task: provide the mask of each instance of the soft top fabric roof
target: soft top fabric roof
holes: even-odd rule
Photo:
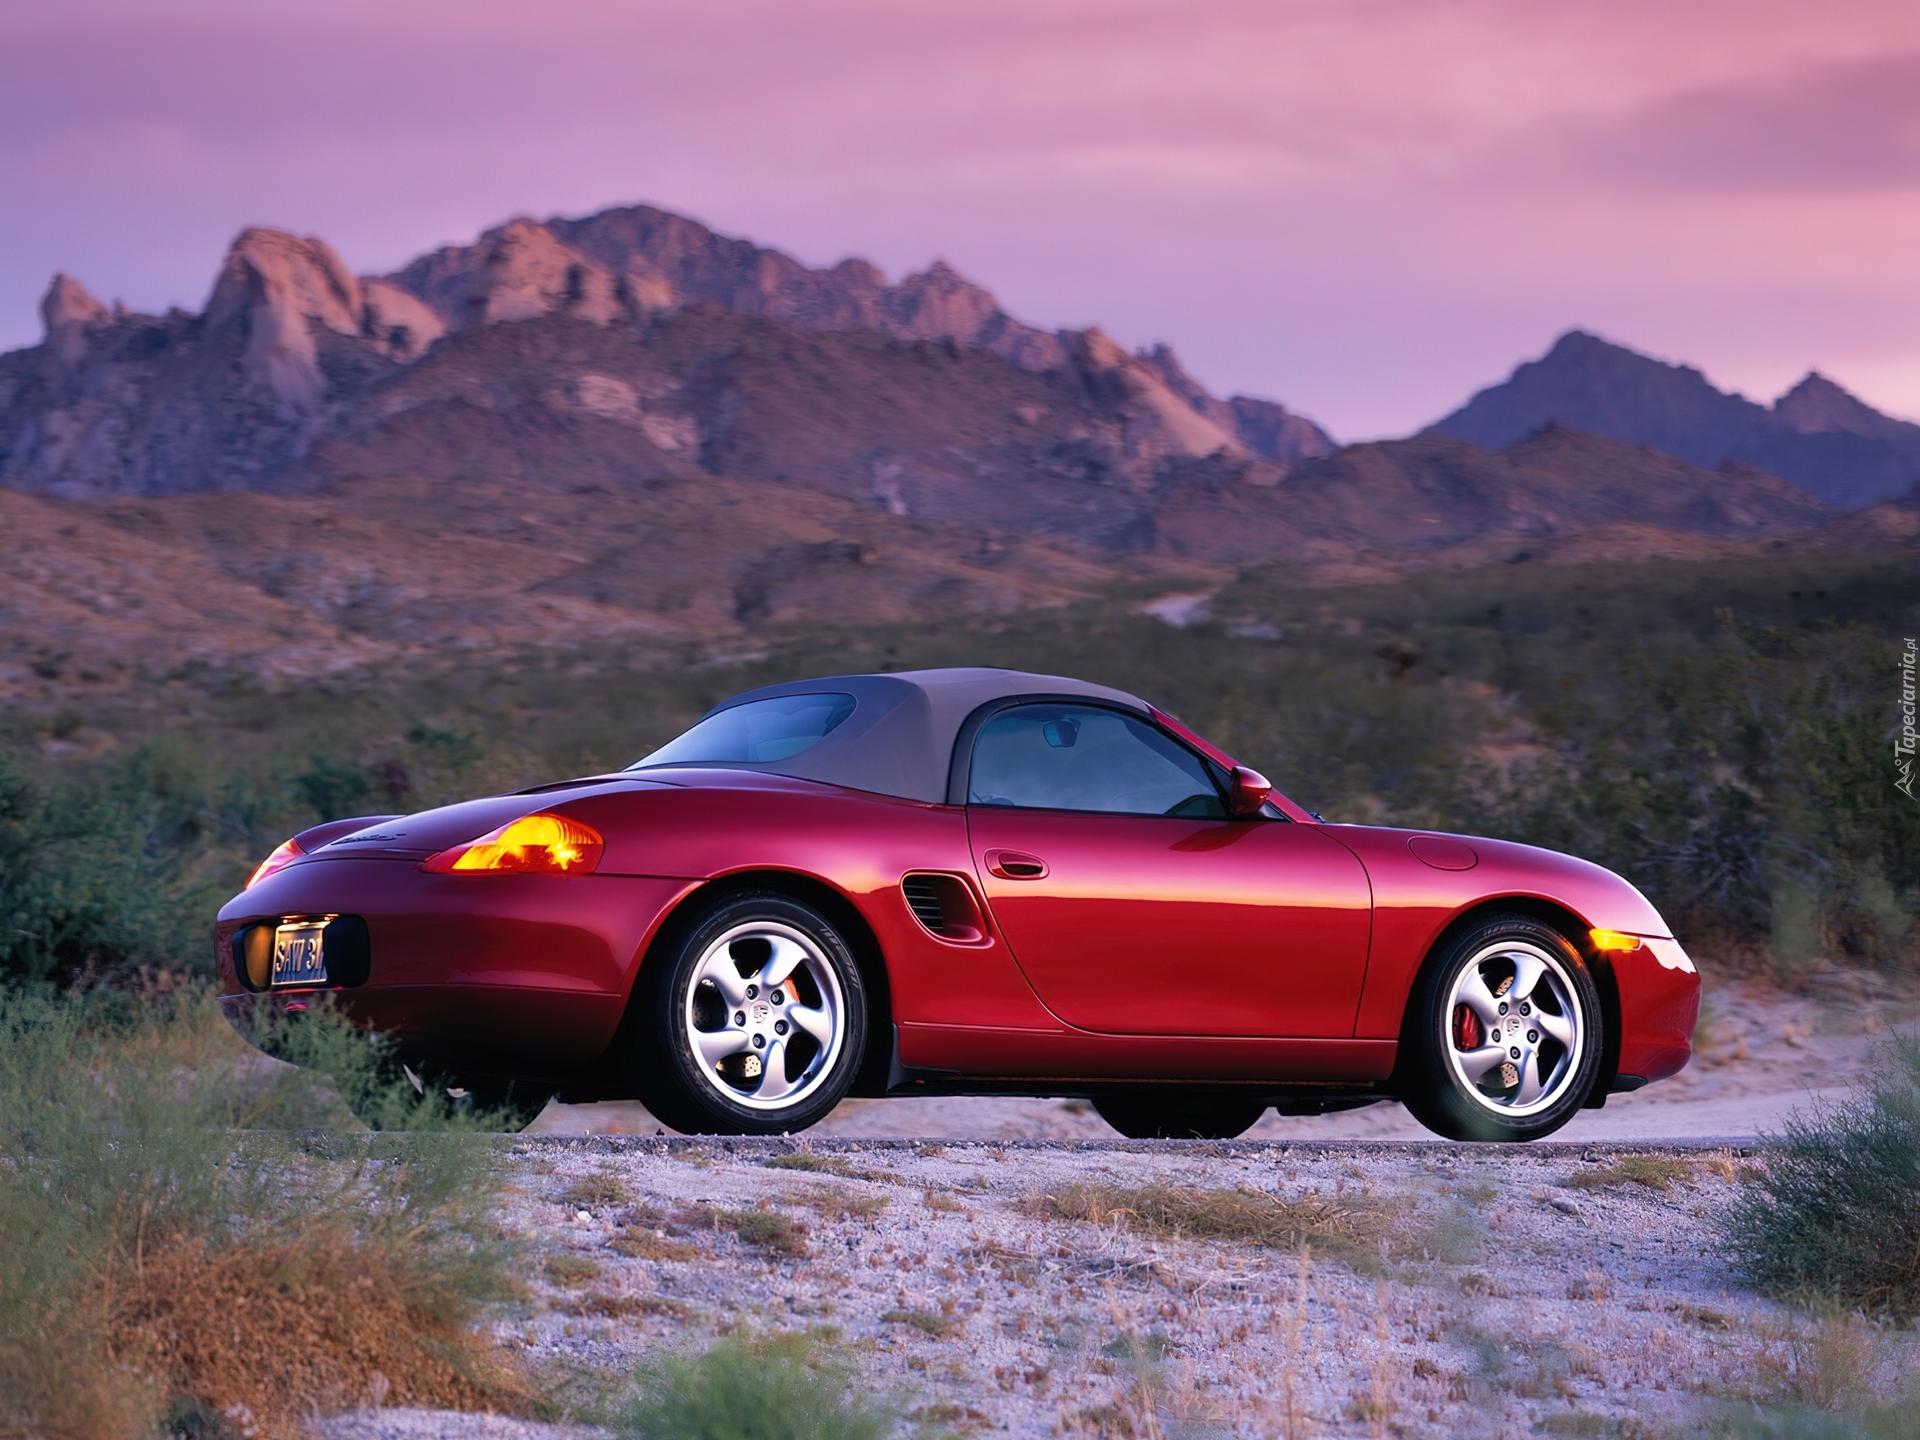
[[[879,674],[828,676],[764,687],[735,695],[708,712],[703,718],[748,702],[784,696],[838,692],[854,696],[855,712],[818,742],[781,761],[708,763],[705,767],[767,772],[933,803],[946,800],[950,766],[959,729],[973,710],[991,701],[1024,697],[1085,697],[1146,714],[1150,707],[1136,696],[1115,689],[1063,677],[992,668],[951,668]]]

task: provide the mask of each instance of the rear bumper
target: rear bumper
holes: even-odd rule
[[[232,962],[231,937],[252,922],[349,914],[366,919],[371,945],[367,980],[359,986],[326,988],[355,1023],[400,1036],[403,1056],[437,1063],[561,1074],[582,1070],[607,1049],[619,1025],[642,957],[666,912],[697,882],[675,878],[622,876],[434,875],[403,859],[340,859],[297,864],[233,899],[220,913],[214,936],[223,1012],[245,1034],[263,997],[247,991]],[[310,1000],[315,991],[281,990],[264,997],[271,1007]]]

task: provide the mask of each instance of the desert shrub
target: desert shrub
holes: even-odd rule
[[[1920,1043],[1902,1038],[1885,1046],[1878,1078],[1849,1101],[1791,1117],[1755,1178],[1725,1215],[1724,1245],[1744,1273],[1764,1291],[1790,1298],[1905,1317],[1920,1313]]]
[[[315,1123],[350,1124],[338,1102],[313,1076],[267,1062],[237,1042],[204,992],[189,989],[162,996],[57,997],[43,991],[0,991],[0,1226],[8,1254],[0,1278],[0,1426],[85,1439],[146,1433],[169,1407],[248,1408],[263,1435],[294,1434],[311,1404],[347,1406],[374,1392],[425,1404],[501,1405],[522,1392],[471,1327],[483,1306],[504,1291],[503,1252],[486,1221],[493,1191],[483,1143],[453,1122],[403,1141],[343,1128],[316,1133]]]
[[[119,784],[67,784],[46,788],[30,783],[4,755],[0,755],[0,982],[65,977],[90,968],[119,968],[204,947],[204,916],[193,913],[208,897],[190,855],[170,839],[172,820],[159,801],[130,778]]]
[[[640,1370],[635,1395],[616,1417],[615,1433],[633,1440],[878,1440],[892,1427],[892,1411],[853,1388],[853,1376],[843,1360],[798,1336],[764,1340],[724,1339],[698,1357],[666,1356]]]

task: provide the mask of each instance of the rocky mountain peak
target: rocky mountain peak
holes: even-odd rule
[[[243,231],[230,246],[203,315],[209,331],[237,329],[246,335],[242,366],[249,377],[273,395],[286,415],[310,413],[318,409],[327,389],[320,370],[314,326],[346,336],[360,336],[366,311],[360,284],[326,242],[257,226]]]
[[[1884,434],[1903,423],[1877,412],[1839,385],[1815,370],[1810,372],[1771,406],[1774,415],[1800,433],[1843,432],[1869,436]]]
[[[63,364],[72,365],[84,354],[90,329],[110,322],[112,317],[107,308],[80,283],[64,273],[54,275],[40,307],[48,345]]]

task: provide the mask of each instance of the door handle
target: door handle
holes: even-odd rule
[[[1033,880],[1044,878],[1048,873],[1048,867],[1039,857],[1015,850],[1001,849],[992,849],[985,852],[984,858],[988,871],[997,877],[1010,880]]]

